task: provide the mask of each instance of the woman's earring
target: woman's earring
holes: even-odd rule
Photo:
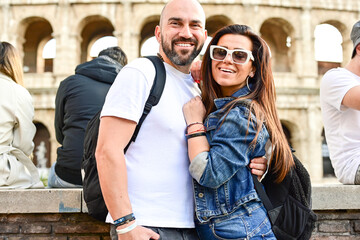
[[[248,83],[249,79],[249,76],[247,76],[246,80],[246,84],[249,91],[251,91],[251,88],[249,86],[249,81]]]

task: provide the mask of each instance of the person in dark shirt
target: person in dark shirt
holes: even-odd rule
[[[102,108],[107,92],[114,81],[118,73],[127,62],[126,54],[118,47],[111,47],[101,51],[96,59],[78,65],[75,70],[75,74],[68,77],[60,83],[56,96],[55,103],[55,125],[56,139],[61,145],[57,150],[57,160],[51,167],[48,180],[48,186],[54,188],[69,188],[82,187],[81,166],[82,161],[85,130],[90,119]]]

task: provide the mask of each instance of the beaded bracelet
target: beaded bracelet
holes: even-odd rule
[[[132,213],[130,214],[129,214],[114,221],[114,225],[117,226],[115,227],[123,225],[132,221],[135,220],[135,217],[133,213]]]
[[[204,132],[196,132],[198,133],[194,133],[186,135],[187,140],[188,139],[200,136],[206,136],[206,133]]]

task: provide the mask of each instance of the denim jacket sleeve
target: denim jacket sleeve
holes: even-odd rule
[[[242,106],[237,106],[229,112],[224,121],[222,117],[215,122],[216,126],[207,131],[207,136],[210,146],[209,152],[203,152],[197,155],[190,164],[190,172],[193,178],[202,186],[213,188],[217,188],[227,181],[242,168],[247,168],[249,161],[255,157],[264,156],[265,154],[265,145],[268,139],[268,133],[264,125],[262,126],[255,145],[250,144],[256,136],[257,129],[255,117],[251,112],[251,116],[254,121],[249,124],[248,119],[249,109]]]

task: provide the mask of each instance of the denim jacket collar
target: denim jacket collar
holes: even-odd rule
[[[247,86],[243,86],[245,87],[241,88],[238,90],[230,97],[219,98],[214,100],[214,103],[217,109],[220,109],[228,103],[236,98],[245,96],[249,94],[251,92]],[[250,84],[250,89],[252,88],[252,84]]]

